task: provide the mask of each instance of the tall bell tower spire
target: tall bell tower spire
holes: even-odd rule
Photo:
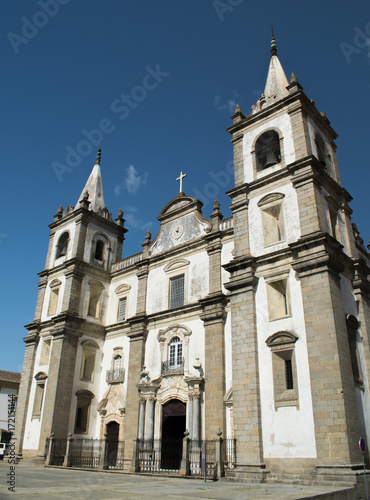
[[[99,149],[97,155],[96,159],[95,164],[89,177],[87,181],[75,206],[75,210],[80,209],[80,200],[84,198],[86,193],[88,193],[89,204],[89,208],[91,211],[98,212],[105,208],[100,165],[101,157],[101,149]]]

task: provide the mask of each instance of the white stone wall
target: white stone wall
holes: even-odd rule
[[[257,196],[251,197],[249,202],[248,213],[250,247],[251,255],[256,256],[264,255],[280,249],[285,248],[291,243],[296,241],[300,238],[301,230],[300,231],[298,204],[296,191],[291,184],[276,187]],[[283,241],[266,247],[264,245],[262,217],[261,208],[258,206],[258,202],[267,195],[272,193],[279,193],[284,194],[283,202],[283,213],[285,237]]]
[[[306,458],[316,458],[316,452],[314,426],[309,368],[306,335],[300,284],[292,269],[289,274],[289,280],[291,307],[292,316],[274,321],[269,321],[266,285],[264,278],[260,277],[256,293],[257,311],[257,326],[259,357],[263,441],[264,457],[269,458],[293,458],[297,457]],[[298,338],[295,344],[295,352],[299,405],[299,407],[281,407],[275,410],[274,395],[274,381],[272,365],[272,353],[265,340],[271,335],[280,331],[288,331],[294,333]]]
[[[122,295],[127,297],[126,304],[126,319],[135,315],[136,313],[138,286],[138,280],[136,274],[125,274],[125,275],[112,283],[109,288],[109,296],[106,303],[106,325],[117,323],[118,317],[118,306],[119,298],[116,292],[117,289],[123,285],[127,285],[130,289]]]
[[[1,386],[0,387],[0,428],[6,430],[8,429],[8,405],[11,401],[9,398],[10,395],[16,395],[18,392],[16,388],[12,388]]]
[[[196,302],[201,298],[205,297],[208,293],[209,285],[208,271],[209,265],[207,252],[205,250],[194,254],[183,254],[180,258],[185,259],[189,262],[188,267],[180,268],[178,274],[185,274],[185,304]],[[152,314],[156,312],[169,309],[169,276],[164,269],[167,265],[171,264],[172,261],[167,260],[157,267],[150,269],[148,279],[147,310],[147,314]],[[179,258],[174,258],[173,261],[174,262]]]

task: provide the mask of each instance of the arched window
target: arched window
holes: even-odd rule
[[[111,369],[106,371],[106,382],[110,384],[112,383],[123,382],[124,380],[123,356],[122,347],[115,347],[113,356],[111,364]]]
[[[172,367],[178,366],[183,364],[182,349],[182,343],[179,337],[174,337],[171,341],[169,345],[169,366]]]
[[[86,381],[92,382],[94,379],[95,366],[96,354],[99,349],[99,347],[95,342],[91,341],[85,341],[82,345],[83,349],[82,358],[80,379]]]
[[[94,257],[96,260],[103,261],[104,243],[102,240],[98,240],[96,243],[95,252]]]
[[[281,158],[280,145],[279,134],[274,130],[270,130],[263,133],[257,140],[255,148],[257,170],[261,170],[267,168],[281,162]]]
[[[64,232],[60,237],[57,245],[56,258],[57,259],[61,257],[66,255],[67,253],[69,238],[69,234],[68,232]]]

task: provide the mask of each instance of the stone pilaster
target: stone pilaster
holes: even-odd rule
[[[340,250],[341,246],[330,237],[322,236],[314,241],[303,240],[291,245],[295,257],[293,267],[300,279],[304,311],[311,384],[317,455],[317,463],[319,467],[351,466],[361,462],[361,455],[358,448],[359,431],[355,397],[354,381],[351,362],[345,313],[343,306],[339,272],[343,271],[345,262]]]
[[[366,374],[362,373],[364,380],[370,381],[370,283],[368,279],[370,270],[362,260],[355,262],[355,274],[353,284],[354,292],[358,308],[358,320],[360,324],[360,331],[362,338],[362,342],[364,354],[365,364],[362,368],[363,372],[366,371]],[[370,446],[370,435],[367,436],[367,452],[368,458],[370,454],[369,450]],[[367,420],[365,415],[365,421],[369,425],[370,418],[368,415]]]
[[[44,454],[44,447],[46,438],[54,431],[56,438],[62,438],[66,439],[71,429],[68,429],[71,407],[74,396],[72,389],[76,363],[78,339],[81,335],[79,332],[79,327],[81,320],[77,318],[70,318],[66,315],[60,315],[54,318],[55,327],[51,333],[52,339],[49,367],[49,372],[45,392],[39,446],[39,455]]]
[[[235,257],[248,256],[250,252],[249,224],[248,217],[248,203],[249,205],[248,195],[249,189],[247,184],[245,184],[226,193],[232,197],[233,202],[230,207],[233,213],[234,243],[234,249]]]
[[[82,214],[76,221],[76,227],[73,245],[72,257],[76,257],[83,260],[84,255],[86,238],[88,222],[86,218]]]
[[[291,120],[292,128],[292,136],[293,136],[296,159],[300,159],[307,156],[312,154],[311,148],[310,137],[307,124],[307,119],[302,109],[302,105],[299,101],[295,101],[290,107],[288,112],[290,116]]]
[[[37,301],[34,318],[34,321],[41,321],[42,311],[43,307],[46,288],[47,282],[47,272],[45,271],[39,274],[40,278],[40,282],[38,284],[39,289],[38,294]]]
[[[205,427],[204,434],[207,439],[213,439],[219,428],[224,431],[226,430],[226,409],[224,404],[225,388],[225,342],[224,327],[226,316],[225,310],[226,298],[221,292],[215,293],[200,301],[202,308],[202,312],[200,316],[204,323],[205,341],[205,388],[206,392],[205,403]]]
[[[318,161],[313,157],[309,157],[299,163],[296,162],[290,169],[293,175],[292,182],[297,192],[299,215],[299,219],[302,237],[308,235],[318,232],[327,232],[327,227],[326,216],[321,188],[322,181],[314,165],[318,166]]]
[[[264,480],[264,474],[261,411],[259,373],[255,293],[258,280],[255,276],[253,259],[249,257],[238,257],[223,267],[231,273],[230,280],[225,286],[230,292],[231,325],[232,331],[232,365],[234,436],[238,442],[237,465],[238,470],[252,479]]]
[[[80,313],[80,306],[81,294],[82,280],[85,275],[73,267],[65,273],[66,279],[62,305],[62,312],[70,312],[78,314]]]
[[[16,416],[15,430],[16,444],[16,453],[21,459],[22,455],[25,428],[29,403],[30,392],[33,379],[34,366],[35,362],[37,348],[39,341],[38,323],[33,323],[26,326],[29,330],[28,336],[23,339],[26,345],[24,360],[22,370],[21,381],[18,394]]]
[[[149,272],[148,265],[148,260],[144,260],[137,264],[138,290],[137,301],[136,314],[145,314],[146,310],[147,285]]]
[[[131,331],[128,335],[130,339],[129,362],[127,384],[126,410],[125,433],[124,439],[125,441],[125,468],[131,469],[131,461],[133,454],[133,445],[138,436],[139,412],[139,394],[137,385],[140,379],[140,374],[143,368],[145,352],[145,343],[147,335],[146,316],[144,315],[137,315],[129,319]]]

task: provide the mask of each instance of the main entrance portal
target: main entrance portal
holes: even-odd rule
[[[182,439],[183,439],[186,426],[186,404],[174,398],[162,406],[162,437],[161,468],[169,470],[179,470],[180,468],[182,455]]]

